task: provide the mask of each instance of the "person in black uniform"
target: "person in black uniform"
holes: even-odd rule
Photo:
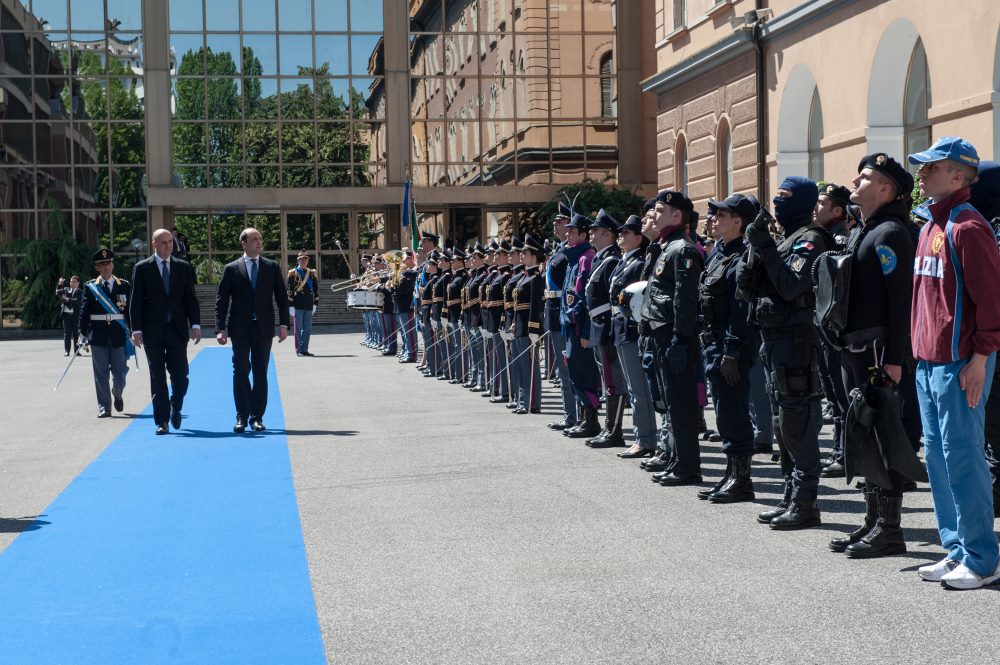
[[[814,324],[815,298],[813,290],[812,265],[818,255],[833,248],[833,240],[825,230],[812,222],[812,213],[819,196],[816,184],[807,178],[792,176],[783,180],[774,199],[776,218],[784,232],[784,238],[778,246],[767,227],[771,217],[765,209],[747,229],[746,239],[751,248],[748,258],[741,262],[738,278],[739,290],[749,298],[752,322],[759,328],[762,339],[760,357],[763,363],[785,483],[783,497],[776,508],[759,514],[758,521],[778,530],[807,528],[821,524],[821,515],[816,502],[819,471],[818,437],[822,424],[818,367],[820,351],[818,333]]]
[[[137,347],[145,347],[149,370],[156,434],[161,435],[168,433],[168,421],[177,430],[182,425],[182,406],[189,384],[187,350],[188,341],[193,338],[197,345],[201,339],[200,310],[195,291],[194,272],[189,263],[172,256],[173,245],[170,231],[158,228],[153,234],[154,255],[136,264],[133,273],[130,313],[133,343]],[[169,373],[172,394],[168,393],[167,379]]]
[[[487,267],[484,260],[487,252],[480,242],[476,242],[469,252],[469,278],[463,286],[463,324],[467,339],[467,381],[462,385],[474,392],[485,391],[485,373],[484,342],[481,332],[481,311],[480,290],[481,284],[487,273]]]
[[[484,270],[478,282],[478,292],[476,296],[479,301],[479,327],[478,332],[482,340],[483,349],[482,392],[483,397],[490,398],[494,396],[494,384],[492,380],[496,372],[493,334],[494,330],[492,316],[490,308],[490,285],[497,274],[496,258],[499,247],[494,239],[484,249]]]
[[[848,393],[871,382],[883,382],[886,376],[896,385],[915,378],[902,368],[911,355],[910,320],[915,249],[904,221],[909,219],[913,178],[902,165],[884,153],[872,153],[861,160],[850,199],[861,208],[863,225],[852,233],[848,246],[852,267],[846,326],[840,340],[844,347],[842,358],[845,389]],[[844,537],[831,540],[830,548],[854,558],[870,558],[905,552],[906,546],[900,526],[903,489],[907,479],[889,468],[890,487],[877,487],[870,478],[865,480],[864,491],[867,509],[862,527]]]
[[[639,281],[645,264],[645,251],[650,241],[642,235],[642,220],[636,215],[631,215],[621,227],[617,242],[622,256],[611,276],[609,296],[612,304],[611,337],[615,350],[615,356],[624,377],[632,410],[632,425],[635,442],[630,448],[617,454],[622,459],[644,458],[652,455],[656,448],[656,414],[653,408],[649,386],[641,364],[638,343],[638,323],[632,314],[632,294],[625,288]]]
[[[700,288],[702,327],[701,338],[707,363],[706,371],[715,403],[717,429],[723,440],[722,450],[728,460],[724,476],[712,487],[698,492],[698,497],[716,503],[731,503],[751,501],[755,498],[751,474],[751,463],[754,451],[753,430],[749,410],[749,376],[756,353],[756,337],[749,326],[746,302],[737,297],[737,273],[745,248],[743,236],[747,225],[755,219],[758,212],[757,206],[746,196],[735,194],[722,201],[709,200],[709,206],[715,219],[716,249],[709,259]]]
[[[261,235],[255,228],[249,227],[241,231],[240,240],[244,250],[243,256],[225,266],[218,290],[215,309],[216,339],[223,346],[232,337],[233,347],[233,389],[237,418],[233,430],[238,433],[245,431],[247,425],[257,432],[266,430],[263,419],[268,399],[268,386],[267,373],[274,334],[274,307],[277,307],[279,319],[278,334],[279,344],[287,338],[289,322],[287,307],[287,295],[282,269],[276,262],[259,256],[264,244]],[[252,388],[250,381],[251,371],[253,376]]]
[[[84,290],[80,310],[79,331],[91,346],[91,358],[98,405],[98,418],[111,417],[112,400],[115,411],[122,412],[124,407],[123,396],[128,368],[127,361],[134,353],[129,331],[131,286],[128,281],[113,275],[115,254],[111,249],[100,249],[93,256],[94,266],[100,276],[88,282]],[[112,381],[109,388],[109,374]]]
[[[492,363],[495,368],[492,373],[493,384],[490,388],[492,395],[490,403],[507,403],[511,393],[509,368],[508,366],[509,358],[506,345],[506,334],[503,329],[504,307],[504,296],[507,284],[511,278],[512,270],[510,259],[512,248],[508,240],[503,240],[499,243],[495,261],[497,269],[488,289],[489,328],[492,339],[493,359]]]
[[[288,271],[286,288],[289,294],[289,313],[295,320],[296,352],[297,356],[314,356],[308,351],[311,332],[312,320],[319,303],[319,282],[315,269],[309,268],[309,256],[303,248],[297,255],[297,266]]]
[[[78,352],[79,324],[79,314],[83,295],[81,290],[79,277],[72,275],[67,286],[61,277],[55,295],[60,299],[61,307],[61,317],[64,335],[64,356],[69,356],[71,343],[74,355]]]
[[[435,327],[432,320],[432,311],[434,296],[434,290],[439,276],[438,261],[440,257],[436,249],[429,252],[423,271],[426,282],[420,291],[420,307],[421,329],[424,346],[424,366],[421,370],[425,376],[436,376],[438,371],[438,352]]]
[[[417,333],[414,318],[413,304],[418,272],[415,268],[413,251],[408,248],[403,250],[404,256],[398,281],[392,289],[396,318],[396,322],[402,342],[398,357],[399,363],[415,363],[417,354]]]
[[[698,435],[701,413],[698,402],[696,366],[700,361],[698,338],[698,289],[703,268],[703,258],[687,233],[689,219],[693,212],[693,204],[683,193],[664,189],[658,194],[653,225],[660,248],[655,260],[643,302],[641,332],[648,341],[643,353],[654,357],[653,373],[661,396],[666,402],[672,443],[666,469],[653,475],[654,480],[665,486],[693,485],[702,482]]]
[[[820,475],[825,478],[843,477],[846,473],[843,463],[844,435],[843,431],[844,419],[848,406],[848,398],[844,386],[840,351],[821,335],[820,374],[823,392],[830,407],[830,415],[834,429],[833,445],[828,457],[822,467]],[[845,187],[830,183],[822,186],[813,214],[813,222],[824,228],[833,238],[836,250],[845,252],[850,232],[847,225],[851,191]]]
[[[513,349],[515,291],[520,280],[524,273],[524,267],[521,253],[524,247],[523,242],[518,236],[512,236],[511,241],[511,251],[508,259],[511,266],[511,275],[504,285],[503,294],[503,314],[501,322],[501,331],[507,344],[508,362],[508,380],[510,391],[510,400],[505,406],[511,410],[517,407],[516,399],[518,389],[521,384],[521,378],[518,373],[523,366],[513,362],[515,355]]]
[[[446,325],[447,317],[447,297],[448,283],[452,277],[451,268],[452,254],[446,249],[438,252],[438,272],[433,291],[431,317],[435,332],[434,352],[436,356],[437,372],[433,375],[439,380],[447,380],[449,367],[449,346],[450,342]]]
[[[585,441],[586,446],[597,448],[625,446],[622,429],[628,391],[621,365],[616,358],[616,347],[612,346],[611,331],[612,302],[610,292],[611,278],[621,259],[621,253],[616,243],[621,224],[602,208],[597,215],[590,231],[590,241],[596,251],[585,290],[586,305],[591,324],[590,329],[590,340],[603,384],[606,401],[606,416],[604,429],[596,436]]]
[[[511,345],[511,353],[518,368],[514,374],[519,378],[519,383],[512,393],[515,414],[540,413],[541,378],[537,344],[540,337],[543,306],[544,281],[539,271],[539,262],[544,259],[544,247],[530,235],[526,235],[524,241],[520,259],[524,269],[513,291],[513,325]]]
[[[546,262],[545,271],[546,280],[544,326],[549,335],[555,360],[555,368],[562,400],[563,415],[561,419],[548,424],[548,428],[559,431],[574,427],[577,423],[577,408],[565,358],[566,342],[560,318],[560,306],[564,281],[569,264],[565,251],[567,247],[566,236],[568,232],[567,227],[573,212],[560,202],[558,212],[553,219],[553,224],[556,246]]]
[[[447,310],[449,355],[449,383],[456,384],[464,382],[465,365],[464,356],[465,339],[462,329],[462,290],[467,277],[464,261],[468,255],[458,247],[452,249],[451,278],[448,284],[446,306]]]
[[[395,301],[393,295],[392,271],[384,259],[380,258],[378,268],[386,273],[379,277],[379,286],[375,289],[383,294],[383,306],[381,314],[383,341],[379,349],[383,356],[397,356],[398,348]]]

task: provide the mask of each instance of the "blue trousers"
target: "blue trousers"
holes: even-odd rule
[[[414,315],[412,311],[407,312],[400,312],[395,315],[397,324],[403,344],[403,354],[406,359],[415,359],[417,351],[417,334],[416,327],[414,323]]]
[[[950,558],[960,562],[980,576],[992,575],[1000,561],[1000,551],[993,527],[994,522],[991,477],[983,451],[984,441],[985,405],[989,395],[996,362],[995,354],[990,356],[986,364],[986,375],[982,398],[975,409],[969,408],[965,393],[960,387],[959,372],[968,363],[968,359],[946,364],[918,361],[916,369],[917,394],[924,434],[927,468],[940,539]]]
[[[564,327],[564,333],[566,337],[566,360],[571,387],[577,403],[583,407],[598,409],[600,405],[599,394],[601,390],[601,383],[592,347],[584,348],[581,344],[581,340],[574,329]]]
[[[494,357],[493,364],[495,369],[491,375],[494,379],[494,384],[491,388],[493,393],[497,396],[504,397],[509,397],[511,393],[510,386],[510,368],[508,367],[509,359],[505,340],[500,332],[495,332],[491,334]]]
[[[296,350],[300,353],[308,352],[311,333],[311,327],[313,315],[312,309],[300,309],[296,308],[295,312]]]
[[[557,375],[560,380],[560,390],[564,414],[569,425],[575,425],[577,421],[577,410],[565,355],[566,347],[566,339],[561,331],[551,331],[550,335],[555,353],[555,362]]]
[[[628,390],[633,418],[633,429],[638,445],[647,450],[655,450],[656,446],[657,425],[649,387],[642,366],[637,342],[627,342],[615,348],[617,352],[617,360],[620,364]]]

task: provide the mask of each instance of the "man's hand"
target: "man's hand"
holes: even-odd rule
[[[216,339],[220,345],[227,345],[228,338],[225,330],[217,332]]]
[[[901,380],[901,365],[895,365],[887,364],[882,367],[885,373],[895,384],[899,384]]]
[[[288,336],[288,331],[286,326],[280,325],[278,331],[278,338],[280,343],[286,340]]]
[[[583,338],[580,339],[580,344],[582,348],[586,349],[590,347],[590,343],[589,339]]]
[[[143,336],[142,332],[133,332],[131,336],[132,341],[135,347],[140,349],[143,345]]]
[[[736,386],[740,380],[740,376],[738,366],[738,362],[736,358],[728,355],[724,355],[720,365],[720,372],[723,378],[729,386]]]
[[[961,389],[966,392],[968,406],[973,409],[977,407],[982,397],[983,389],[985,381],[985,365],[987,357],[980,354],[974,354],[968,364],[960,371],[959,376]]]
[[[196,328],[191,328],[191,337],[194,341],[194,344],[197,345],[201,341],[202,337],[201,327]]]
[[[313,305],[312,312],[312,313],[314,316],[317,310],[317,305]]]

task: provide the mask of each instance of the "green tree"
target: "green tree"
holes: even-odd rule
[[[586,179],[579,183],[566,186],[559,191],[557,198],[540,206],[521,227],[539,239],[551,237],[553,230],[552,219],[558,211],[558,203],[565,201],[564,193],[572,201],[576,198],[575,211],[593,218],[602,207],[622,224],[631,214],[640,214],[644,199],[628,188],[620,185],[609,185],[590,179]]]

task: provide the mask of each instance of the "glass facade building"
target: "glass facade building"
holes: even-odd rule
[[[622,140],[645,120],[618,97],[623,85],[637,91],[638,67],[621,68],[616,48],[623,36],[622,7],[611,0],[221,0],[0,0],[0,242],[50,237],[66,229],[82,244],[110,246],[120,255],[121,272],[148,253],[151,228],[176,228],[188,238],[189,255],[203,284],[216,280],[223,265],[239,253],[238,232],[248,224],[262,229],[268,253],[288,261],[302,247],[313,253],[322,279],[337,279],[357,270],[361,251],[405,246],[412,230],[400,227],[403,185],[411,181],[420,228],[438,233],[449,246],[516,230],[537,206],[553,198],[559,187],[587,178],[648,188],[655,185],[655,167],[623,169],[620,164],[642,162],[639,149]],[[16,278],[8,248],[0,257],[3,278]],[[629,25],[638,25],[638,4]]]

